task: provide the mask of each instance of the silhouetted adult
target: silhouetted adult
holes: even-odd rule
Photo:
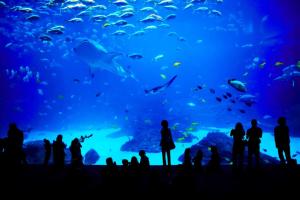
[[[189,171],[192,169],[191,150],[190,148],[186,148],[184,152],[184,159],[183,164],[184,170]]]
[[[15,123],[11,123],[9,126],[9,128],[7,138],[6,155],[8,160],[7,160],[9,165],[14,165],[26,164],[26,156],[24,150],[23,152],[24,133],[19,129]]]
[[[260,161],[260,144],[261,140],[260,139],[262,136],[262,129],[257,126],[257,120],[253,119],[251,122],[252,126],[251,128],[247,130],[247,134],[246,134],[248,141],[248,166],[251,167],[252,167],[252,155],[256,156],[255,157],[256,163],[256,167],[259,167]]]
[[[291,161],[290,148],[290,144],[289,129],[287,125],[286,124],[286,120],[284,117],[280,117],[278,120],[278,126],[275,127],[274,132],[276,148],[278,149],[278,153],[280,160],[281,164],[284,165],[286,164],[286,160],[289,165]],[[285,159],[283,154],[283,153],[285,153]]]
[[[59,168],[60,168],[64,167],[65,157],[65,151],[66,146],[62,139],[63,139],[63,137],[62,135],[58,135],[56,139],[53,143],[53,157],[54,165]]]
[[[81,167],[83,164],[82,159],[81,148],[82,146],[78,138],[74,138],[76,139],[72,140],[70,148],[71,156],[71,163],[73,167]]]
[[[161,138],[160,145],[162,150],[163,166],[166,166],[166,155],[167,153],[168,165],[170,168],[171,166],[171,159],[170,150],[175,148],[175,147],[172,136],[171,131],[168,127],[168,121],[166,120],[162,120],[161,123],[162,128],[161,131]]]
[[[44,142],[44,151],[45,149],[44,164],[46,166],[48,166],[51,155],[51,144],[49,140],[45,139],[43,140]]]
[[[150,164],[149,159],[146,155],[146,152],[144,150],[140,150],[139,152],[140,160],[140,167],[142,171],[148,171],[150,168]]]
[[[208,163],[207,168],[209,172],[212,172],[219,171],[220,167],[220,156],[218,150],[216,146],[210,146],[211,156],[211,157]]]
[[[197,171],[201,171],[202,169],[202,165],[203,153],[201,149],[199,149],[196,154],[197,155],[193,158],[192,162],[193,160],[195,170]]]
[[[234,137],[233,138],[232,159],[234,168],[242,168],[243,164],[244,156],[244,140],[245,132],[242,123],[238,122],[235,126],[235,128],[231,130],[230,136]]]

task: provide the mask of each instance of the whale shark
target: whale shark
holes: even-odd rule
[[[73,49],[73,50],[78,57],[90,66],[90,71],[93,75],[97,69],[104,70],[108,71],[124,78],[129,78],[127,77],[135,78],[133,74],[131,73],[129,69],[122,66],[116,61],[116,58],[123,55],[122,53],[113,52],[109,52],[99,43],[95,41],[87,39],[84,39],[78,43]]]

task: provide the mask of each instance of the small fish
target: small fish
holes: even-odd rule
[[[232,96],[232,94],[228,92],[226,92],[227,97],[231,98]]]
[[[216,99],[218,102],[222,102],[222,98],[218,97],[216,97]]]
[[[173,65],[174,67],[178,67],[183,63],[176,61],[178,62],[174,62]]]
[[[80,83],[80,80],[76,78],[72,80],[74,81],[72,82],[76,83]]]
[[[245,114],[247,112],[245,110],[241,109],[240,108],[239,112]]]
[[[192,102],[188,102],[187,105],[191,107],[195,107],[196,105],[196,104]]]
[[[264,68],[266,64],[265,60],[264,62],[263,62],[260,64],[259,65],[260,68]]]
[[[43,96],[44,94],[43,90],[41,89],[37,89],[39,95]]]
[[[216,90],[211,88],[209,91],[211,92],[209,93],[215,94],[216,92],[214,91]]]
[[[130,54],[127,56],[133,59],[142,59],[143,57],[143,55],[137,53],[134,53]]]
[[[223,95],[222,95],[224,99],[228,99],[228,98],[225,94]]]
[[[165,56],[162,54],[160,54],[154,57],[155,62],[156,61],[160,60]]]
[[[227,108],[227,111],[231,112],[232,110],[232,108]]]
[[[297,154],[293,154],[292,156],[293,158],[297,157]]]
[[[267,149],[264,148],[263,151],[266,152],[267,152]]]
[[[162,79],[167,79],[167,76],[164,74],[160,74],[160,75]]]
[[[230,102],[235,104],[237,102],[233,99],[229,100],[232,101]]]
[[[96,95],[96,97],[98,97],[102,95],[102,93],[101,92],[97,92]]]
[[[277,67],[281,67],[280,66],[284,65],[284,63],[279,61],[277,63],[276,61],[274,65]]]

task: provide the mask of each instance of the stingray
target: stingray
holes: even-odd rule
[[[90,71],[93,75],[97,69],[104,70],[108,71],[112,73],[125,78],[130,77],[134,78],[133,74],[130,72],[128,68],[125,68],[119,64],[116,60],[117,57],[123,55],[122,53],[112,52],[108,52],[101,44],[96,42],[92,40],[84,39],[73,49],[76,55],[90,66]]]

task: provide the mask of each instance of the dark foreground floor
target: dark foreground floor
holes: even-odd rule
[[[221,172],[211,173],[205,171],[199,172],[185,173],[178,167],[173,167],[170,173],[166,172],[159,166],[153,166],[147,174],[138,175],[130,173],[121,173],[121,168],[118,168],[118,173],[108,175],[105,170],[105,166],[86,166],[81,170],[73,170],[68,167],[61,171],[57,171],[50,167],[46,168],[38,165],[31,165],[17,171],[5,169],[1,169],[1,184],[0,195],[4,195],[28,197],[58,197],[98,197],[95,199],[107,199],[103,196],[123,196],[124,199],[133,198],[143,199],[140,193],[144,193],[146,197],[155,196],[160,199],[161,194],[170,195],[173,197],[192,196],[196,194],[197,199],[204,199],[211,198],[224,199],[228,197],[231,199],[265,198],[269,199],[272,197],[291,197],[298,200],[300,192],[300,167],[293,169],[283,169],[278,166],[268,166],[264,167],[259,170],[244,170],[238,173],[234,173],[230,166],[223,166]]]

